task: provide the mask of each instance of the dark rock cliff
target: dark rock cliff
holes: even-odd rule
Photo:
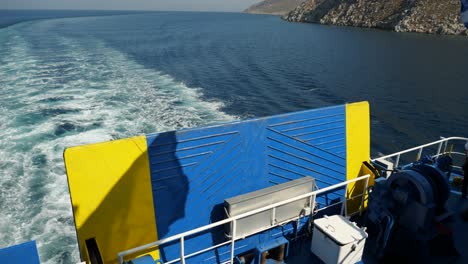
[[[282,18],[286,20],[294,22],[304,22],[346,26],[371,27],[393,30],[399,32],[414,32],[442,34],[468,35],[468,31],[460,21],[460,12],[461,4],[459,0],[307,0]]]

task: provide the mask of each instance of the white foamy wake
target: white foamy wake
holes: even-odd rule
[[[62,153],[65,147],[158,131],[197,126],[209,123],[232,120],[236,118],[219,111],[223,104],[219,102],[204,101],[200,90],[189,87],[160,72],[146,68],[96,39],[66,38],[51,31],[44,35],[34,35],[34,26],[40,24],[42,28],[55,25],[50,20],[0,30],[0,104],[0,248],[31,239],[37,240],[41,259],[43,263],[67,263],[79,261],[78,253],[66,178],[63,164]],[[55,45],[49,51],[39,50],[33,45],[46,41]]]

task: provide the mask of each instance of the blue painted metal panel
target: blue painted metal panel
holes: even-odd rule
[[[270,181],[273,183],[282,183],[287,180],[291,180],[306,176],[311,176],[315,178],[318,187],[322,188],[345,181],[346,177],[346,111],[345,106],[334,106],[336,107],[323,108],[300,113],[276,117],[272,117],[270,125],[268,127],[269,133],[267,137],[268,147],[268,172],[271,176]],[[318,197],[317,202],[321,205],[328,205],[331,200],[343,197],[344,190],[332,192],[324,197]]]
[[[159,240],[164,238],[223,219],[225,215],[223,203],[226,198],[250,192],[306,176],[313,176],[320,188],[344,181],[346,177],[346,165],[345,106],[332,107],[226,124],[216,126],[147,135],[147,140],[157,228]],[[223,227],[209,232],[186,239],[186,255],[225,241]],[[260,243],[294,229],[292,225],[288,225],[283,228],[274,229],[245,239],[236,244],[236,254],[250,250]],[[230,257],[230,247],[223,247],[215,251],[206,253],[189,259],[188,263],[218,263]],[[161,247],[161,255],[164,261],[171,260],[179,256],[179,243]],[[332,193],[317,200],[322,204],[328,204],[329,200],[341,197],[344,191]]]
[[[332,153],[337,154],[342,157],[345,157],[346,134],[346,121],[345,123],[346,114],[344,106],[338,106],[324,109],[314,110],[312,111],[316,111],[315,115],[292,121],[288,121],[274,125],[271,128],[288,136],[310,144]]]
[[[128,264],[156,264],[156,263],[150,255],[144,255],[146,256],[139,257],[135,259],[134,259]]]
[[[11,264],[38,264],[40,263],[36,245],[36,241],[31,241],[16,245],[6,248],[0,249],[0,263]]]

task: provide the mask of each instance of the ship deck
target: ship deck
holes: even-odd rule
[[[461,199],[460,194],[453,192],[447,202],[447,206],[450,216],[444,220],[441,228],[443,233],[452,234],[453,244],[453,248],[450,244],[450,241],[439,241],[433,245],[429,250],[429,256],[421,257],[416,254],[406,259],[378,259],[373,253],[372,240],[367,240],[362,262],[367,264],[382,263],[450,263],[457,264],[468,263],[468,251],[466,245],[468,245],[468,219],[464,219],[463,213],[468,213],[468,199]],[[310,252],[311,238],[304,238],[291,246],[289,256],[286,263],[291,264],[314,263],[324,263]]]
[[[452,260],[450,263],[468,263],[468,252],[467,248],[468,242],[468,199],[461,199],[459,195],[452,194],[447,204],[447,207],[454,212],[451,219],[450,225],[453,235],[455,247],[460,255]],[[463,217],[462,213],[466,213],[465,218]]]

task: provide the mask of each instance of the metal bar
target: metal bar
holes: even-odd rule
[[[195,149],[198,148],[210,146],[225,143],[225,141],[215,141],[217,142],[213,142],[199,145],[195,146],[193,146],[177,149],[177,153],[178,152]],[[159,156],[167,154],[174,153],[174,150],[169,151],[159,152],[151,156]]]
[[[456,155],[465,156],[465,153],[457,152],[451,152],[452,155]],[[444,154],[445,153],[442,153],[438,155],[433,155],[432,158],[436,158]]]
[[[451,154],[459,155],[464,156],[465,154],[466,153],[458,152],[451,152]]]
[[[363,211],[359,210],[358,211],[348,214],[348,218],[353,216],[357,214],[362,214],[362,212]]]
[[[437,152],[436,156],[437,155],[438,157],[441,151],[443,142],[440,142],[438,146]]]
[[[365,193],[361,193],[363,194],[359,194],[351,197],[347,200],[352,200],[356,198],[365,196]]]
[[[187,259],[193,256],[206,252],[219,247],[226,245],[231,243],[231,241],[228,241],[221,243],[211,247],[195,252],[192,253],[185,256],[186,260]],[[167,262],[166,264],[168,264]]]
[[[180,261],[180,257],[178,258],[168,262],[163,263],[165,264],[170,264],[175,263],[179,261]]]
[[[197,162],[193,162],[189,163],[181,165],[170,167],[159,170],[155,170],[154,173],[158,173],[166,171],[168,171],[181,168],[197,165],[199,163]]]
[[[153,165],[157,164],[168,163],[176,161],[181,161],[179,160],[187,159],[200,156],[211,154],[214,152],[212,151],[208,151],[199,153],[196,154],[179,157],[174,158],[170,159],[163,160],[156,162],[157,161],[150,163]]]
[[[396,160],[394,164],[394,168],[398,168],[399,163],[400,159],[400,154],[398,154],[396,158]]]
[[[346,188],[344,194],[343,201],[341,206],[340,215],[343,215],[344,211],[344,208],[347,200],[346,195],[347,197],[347,189],[348,185],[346,185]]]
[[[222,136],[230,135],[235,134],[239,134],[239,131],[230,131],[232,132],[227,132],[223,133],[213,134],[205,136],[193,138],[185,139],[176,141],[178,142],[173,142],[160,144],[156,144],[152,146],[152,148],[164,146],[177,144],[194,141],[212,138]],[[150,134],[153,135],[158,135],[156,134]]]
[[[313,204],[315,203],[315,199],[314,196],[311,195],[309,198],[309,206],[311,209],[311,211],[313,211],[313,207],[314,209]]]
[[[271,225],[274,225],[276,222],[276,207],[275,207],[273,208],[272,208],[271,223]]]
[[[368,177],[365,181],[365,183],[362,196],[361,204],[360,208],[360,212],[362,212],[364,209],[364,205],[365,195],[367,191],[369,179]]]
[[[420,148],[418,153],[417,157],[416,161],[417,160],[421,159],[422,153],[424,148]]]
[[[317,130],[306,132],[301,133],[292,135],[294,137],[299,137],[307,135],[319,133],[324,132],[328,132],[332,130],[341,129],[345,128],[345,126],[343,125],[337,125],[339,126],[331,127],[324,129]]]
[[[234,263],[234,259],[235,253],[234,255],[235,247],[236,231],[237,220],[236,222],[235,218],[232,223],[233,228],[232,231],[232,235],[231,242],[232,240],[231,247],[231,259],[230,257],[231,263]]]
[[[316,205],[316,196],[314,195],[313,194],[310,198],[310,205],[309,203],[310,209],[310,215],[312,216],[314,212],[314,209]]]
[[[347,202],[346,200],[343,204],[344,204],[344,215],[347,216]],[[349,184],[347,184],[345,190],[345,201],[346,199],[346,198],[348,195],[348,188]]]
[[[317,120],[330,117],[339,116],[344,116],[343,112],[338,114],[331,114],[310,118],[296,120],[281,122],[283,123],[278,123],[271,125],[268,126],[268,128],[273,127],[280,126],[288,124],[291,124],[298,123],[306,121]]]
[[[341,204],[345,201],[341,201],[336,203],[335,203],[331,205],[326,206],[318,209],[315,211],[316,213],[329,208],[338,204]]]
[[[184,246],[184,239],[183,235],[180,239],[180,256],[181,264],[185,264],[185,260],[184,251],[185,251]]]
[[[316,196],[320,194],[328,192],[332,190],[340,188],[350,183],[360,181],[370,177],[370,175],[366,175],[337,184],[331,186],[292,198],[248,212],[235,216],[226,219],[207,225],[197,228],[163,239],[137,247],[124,251],[118,253],[119,259],[131,254],[164,244],[174,241],[178,240],[182,237],[187,237],[215,227],[230,223],[235,220],[237,220],[253,215],[269,210],[273,208],[288,204],[296,201],[310,197],[312,195]],[[123,264],[123,261],[119,263]]]
[[[371,161],[381,160],[385,160],[396,156],[399,155],[414,151],[420,149],[418,148],[423,148],[427,147],[443,142],[451,140],[463,140],[468,142],[468,138],[462,137],[448,137],[450,138],[446,138],[436,141],[426,144],[422,145],[412,148],[398,152],[388,155],[382,157],[374,158],[376,159],[371,159]]]
[[[340,201],[338,202],[337,202],[331,205],[326,206],[316,210],[315,212],[318,212],[326,209],[336,205],[339,204],[341,204],[345,202],[345,201]],[[346,200],[346,201],[351,200],[353,200],[355,198],[361,197],[365,196],[364,192],[363,194],[359,194],[351,197],[347,199]]]
[[[283,132],[288,132],[298,130],[325,125],[336,123],[339,123],[345,121],[345,119],[338,119],[336,120],[319,123],[314,124],[312,125],[308,125],[297,127],[295,127],[279,131],[280,132],[285,133]],[[300,122],[303,121],[308,121],[306,120],[299,120],[296,122],[297,121],[290,122],[286,122],[282,124],[278,124],[273,126],[269,126],[270,129],[272,129],[272,127],[276,127],[278,125],[283,125]],[[338,114],[334,116],[341,116],[344,114]],[[316,119],[320,119],[318,118],[313,118]],[[310,119],[308,120],[312,120],[314,119]]]

